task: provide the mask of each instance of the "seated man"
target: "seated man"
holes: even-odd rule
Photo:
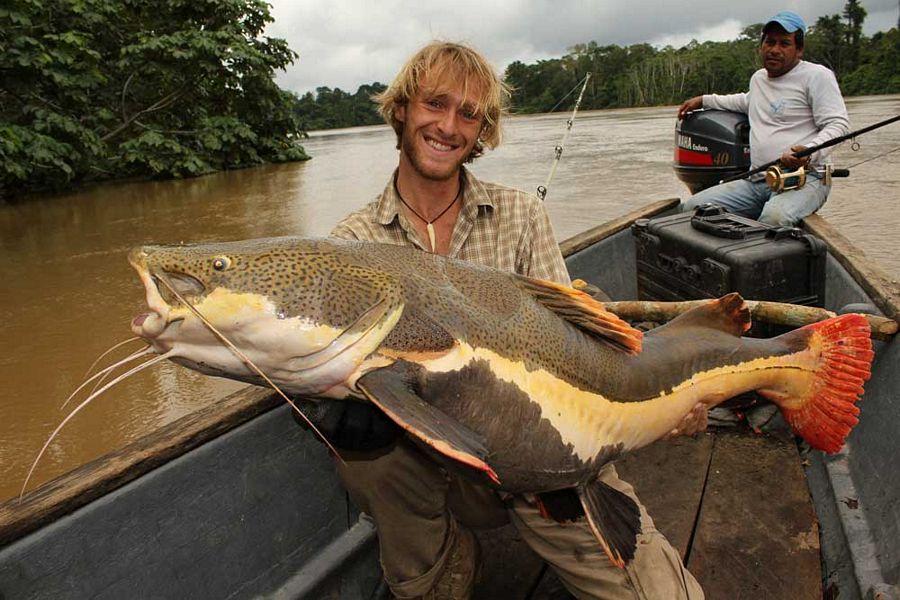
[[[801,166],[816,168],[827,164],[831,149],[822,150],[802,159],[793,154],[849,133],[849,119],[835,76],[827,67],[802,61],[805,26],[801,16],[786,10],[777,14],[764,25],[759,51],[764,67],[752,75],[748,92],[728,95],[709,94],[688,99],[679,107],[678,117],[682,119],[687,112],[703,108],[719,109],[747,113],[751,128],[751,169],[778,159],[785,170],[792,171]],[[702,191],[682,203],[682,210],[689,210],[706,203],[715,203],[734,213],[777,226],[794,226],[802,219],[818,210],[826,201],[830,188],[813,169],[802,188],[776,193],[766,186],[763,173],[744,179],[718,185]]]
[[[567,588],[579,598],[697,599],[703,596],[698,584],[683,566],[678,553],[656,529],[643,507],[637,554],[624,570],[613,565],[604,553],[584,518],[562,524],[544,517],[533,499],[516,496],[501,498],[494,492],[442,467],[399,432],[385,416],[369,404],[350,402],[343,407],[343,414],[322,417],[321,428],[340,450],[343,460],[336,468],[355,503],[376,521],[384,576],[396,598],[469,598],[478,568],[478,548],[471,527],[495,527],[511,520],[532,549],[552,565]],[[396,132],[399,164],[377,199],[345,219],[333,230],[333,236],[409,246],[534,277],[569,284],[569,277],[544,207],[534,195],[480,180],[462,166],[500,143],[500,122],[509,93],[485,59],[470,48],[452,43],[432,43],[415,54],[384,93],[377,98],[383,116]],[[599,474],[602,481],[636,499],[632,487],[619,479],[612,464]],[[705,426],[705,409],[695,423],[685,422],[681,431],[689,432]]]

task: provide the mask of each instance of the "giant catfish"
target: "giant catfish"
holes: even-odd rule
[[[595,479],[601,467],[628,451],[647,445],[667,435],[699,401],[711,406],[740,393],[754,389],[777,404],[794,430],[815,448],[836,453],[857,419],[859,399],[873,358],[867,321],[861,315],[844,315],[765,340],[741,337],[750,325],[749,310],[736,293],[714,300],[644,335],[608,311],[590,296],[566,286],[482,267],[405,247],[350,241],[274,238],[236,242],[135,248],[128,257],[144,283],[149,311],[135,318],[131,328],[162,356],[207,374],[267,385],[260,373],[285,392],[322,399],[350,397],[373,403],[427,450],[493,486],[514,493],[536,493],[575,488],[595,535],[612,561],[621,566],[634,555],[640,513],[630,498]]]

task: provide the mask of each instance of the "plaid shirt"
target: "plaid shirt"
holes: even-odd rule
[[[570,280],[547,214],[541,202],[537,197],[518,190],[478,180],[467,170],[463,168],[464,184],[462,206],[452,234],[449,253],[450,257],[528,276],[568,284]],[[379,198],[346,217],[331,232],[332,237],[413,246],[425,251],[427,247],[403,212],[391,177]]]

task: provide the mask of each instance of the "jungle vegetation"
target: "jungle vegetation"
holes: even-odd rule
[[[272,19],[266,0],[6,0],[0,10],[0,199],[34,190],[60,189],[87,182],[113,178],[184,177],[265,163],[308,159],[298,140],[305,131],[381,123],[370,96],[386,88],[381,82],[360,86],[354,94],[322,86],[301,96],[278,88],[273,74],[298,58],[283,39],[265,37],[262,31]],[[562,57],[532,63],[514,62],[507,67],[504,78],[513,88],[513,112],[526,114],[571,109],[577,94],[571,93],[588,72],[592,75],[581,108],[590,109],[676,104],[691,96],[707,92],[728,93],[745,90],[751,74],[759,67],[756,51],[762,24],[746,27],[737,39],[725,42],[692,42],[681,48],[637,44],[625,47],[588,42],[574,46]],[[900,31],[896,28],[867,37],[861,31],[867,13],[857,0],[848,0],[842,14],[819,17],[807,33],[804,58],[833,68],[845,95],[900,93]]]
[[[125,177],[184,177],[269,162],[300,160],[308,157],[293,138],[301,132],[293,95],[275,85],[273,73],[292,63],[297,57],[284,40],[261,35],[272,18],[265,0],[6,0],[0,8],[0,197],[37,189],[56,189],[94,180]]]
[[[755,24],[744,29],[738,39],[725,42],[692,42],[681,48],[668,47],[657,49],[647,44],[638,44],[626,47],[590,43],[575,45],[564,57],[528,64],[513,62],[506,70],[505,79],[514,89],[512,101],[514,112],[535,113],[572,109],[577,93],[560,102],[589,72],[591,77],[582,102],[582,109],[590,109],[679,104],[686,99],[703,93],[731,93],[746,91],[750,77],[761,65],[756,54],[763,24]],[[805,38],[804,59],[826,65],[835,72],[844,95],[858,95],[900,93],[900,30],[896,28],[867,37],[861,33],[866,11],[857,0],[850,0],[845,5],[843,14],[819,17],[809,29]]]
[[[361,85],[353,95],[338,88],[318,87],[315,94],[309,92],[296,99],[295,111],[300,121],[302,128],[306,131],[379,124],[384,123],[371,100],[372,96],[385,90],[387,86],[378,82]]]

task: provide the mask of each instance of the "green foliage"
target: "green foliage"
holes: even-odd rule
[[[804,58],[824,65],[830,68],[839,76],[844,70],[846,47],[845,43],[846,35],[846,28],[838,15],[820,17],[809,31],[805,41]]]
[[[592,78],[582,101],[582,108],[589,109],[674,104],[694,95],[711,92],[727,93],[745,89],[750,76],[758,67],[755,56],[760,25],[744,30],[750,34],[732,42],[708,42],[701,44],[695,41],[679,49],[668,47],[658,50],[647,44],[638,44],[623,48],[615,45],[601,46],[594,42],[576,45],[561,59],[542,60],[530,66],[516,61],[506,69],[505,80],[514,88],[512,102],[516,112],[529,113],[571,109],[577,97],[574,93],[564,101],[559,102],[589,72]]]
[[[868,12],[860,5],[858,0],[848,0],[843,11],[843,15],[847,20],[845,43],[848,51],[847,54],[848,64],[851,69],[859,66],[859,58],[860,42],[862,35],[862,24]]]
[[[13,194],[35,189],[60,188],[73,183],[115,177],[182,177],[273,161],[301,160],[308,157],[294,140],[302,132],[293,108],[294,98],[273,82],[274,69],[283,69],[297,57],[284,40],[264,37],[261,32],[272,19],[264,0],[7,0],[0,16],[0,194]]]
[[[759,68],[758,50],[763,23],[745,27],[739,38],[728,42],[692,42],[681,48],[656,49],[644,43],[627,47],[597,45],[596,41],[577,45],[559,59],[542,60],[530,65],[517,61],[507,67],[505,79],[514,88],[513,105],[516,112],[532,113],[572,109],[577,96],[572,90],[588,72],[592,76],[582,102],[582,109],[677,104],[688,98],[705,93],[732,93],[746,90],[752,73]],[[821,16],[805,37],[804,58],[827,66],[835,71],[844,94],[900,93],[900,32],[896,29],[875,35],[870,39],[861,34],[866,12],[857,0],[848,0],[842,15]]]
[[[378,124],[383,122],[371,97],[387,89],[385,85],[377,82],[360,86],[354,95],[349,94],[338,88],[318,87],[315,96],[310,92],[296,99],[295,114],[305,131]]]
[[[891,94],[900,93],[900,29],[894,28],[886,32],[878,32],[869,40],[865,40],[860,50],[860,66],[841,79],[841,87],[845,94],[855,95],[860,94]]]

